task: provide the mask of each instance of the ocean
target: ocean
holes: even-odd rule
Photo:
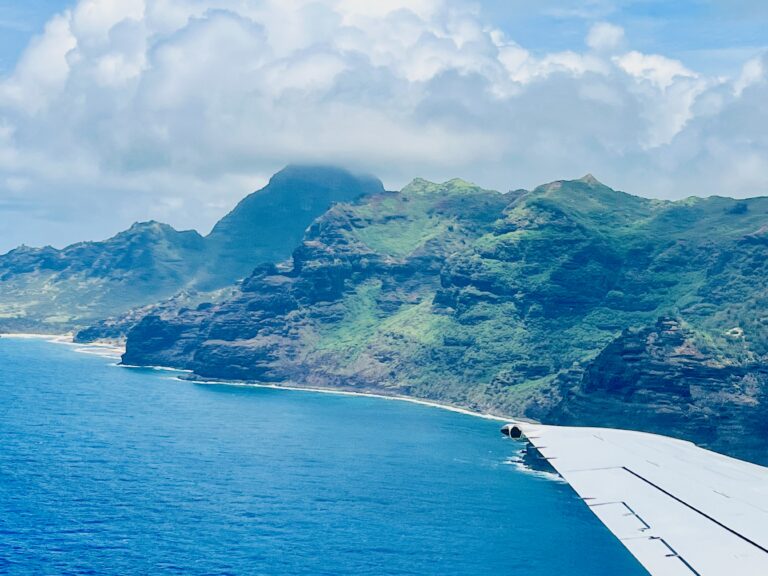
[[[23,575],[85,574],[284,575],[422,575],[633,576],[647,573],[565,484],[548,475],[526,471],[513,462],[519,445],[500,436],[498,422],[413,403],[299,391],[198,384],[179,380],[173,372],[119,367],[114,359],[76,352],[76,347],[37,340],[0,338],[0,574]]]

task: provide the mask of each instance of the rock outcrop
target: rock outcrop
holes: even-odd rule
[[[575,382],[564,383],[564,397],[547,416],[556,423],[628,428],[668,435],[672,431],[701,445],[748,460],[768,462],[768,366],[761,361],[749,360],[743,361],[725,356],[710,348],[705,338],[676,318],[662,317],[653,325],[637,329],[627,329],[588,364]],[[731,338],[743,338],[741,331],[733,329]]]

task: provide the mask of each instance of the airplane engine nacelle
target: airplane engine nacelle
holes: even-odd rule
[[[520,439],[524,437],[523,431],[518,425],[514,424],[505,424],[501,429],[501,433],[506,436],[513,439]]]

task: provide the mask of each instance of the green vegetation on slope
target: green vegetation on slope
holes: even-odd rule
[[[753,426],[751,419],[768,405],[765,363],[768,355],[768,199],[732,200],[723,198],[691,199],[675,202],[644,199],[610,189],[589,176],[575,181],[558,181],[530,191],[504,195],[455,180],[439,184],[416,180],[399,193],[372,194],[354,203],[336,205],[311,225],[293,256],[293,271],[260,270],[245,282],[241,295],[210,308],[142,322],[128,338],[128,363],[175,363],[211,377],[302,381],[309,384],[410,394],[479,409],[529,415],[550,420],[601,423],[624,419],[629,426],[669,430],[697,440],[696,429],[686,425],[727,414],[730,430]],[[588,406],[594,394],[602,403],[591,421]],[[722,448],[724,439],[713,435],[703,440]],[[642,389],[621,385],[642,382]]]

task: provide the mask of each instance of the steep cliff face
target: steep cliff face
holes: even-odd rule
[[[437,185],[418,179],[401,192],[371,195],[353,204],[338,204],[310,226],[288,269],[261,267],[242,284],[234,298],[196,310],[145,318],[129,336],[125,362],[189,367],[202,377],[271,381],[298,381],[305,384],[408,394],[480,409],[527,415],[551,422],[601,423],[661,431],[763,461],[768,440],[763,425],[765,380],[761,368],[768,353],[768,322],[764,316],[768,275],[768,200],[691,199],[675,202],[649,200],[614,191],[589,176],[506,195],[485,191],[458,180]],[[659,328],[658,318],[669,318],[679,329]],[[641,416],[631,419],[627,406]]]
[[[191,368],[202,377],[268,380],[298,380],[320,386],[374,388],[437,398],[447,394],[455,401],[465,400],[467,389],[460,370],[452,372],[443,368],[458,361],[462,345],[444,347],[443,338],[450,339],[451,314],[433,306],[434,297],[439,288],[441,267],[450,254],[464,249],[489,230],[506,205],[515,198],[454,181],[439,185],[417,180],[400,193],[375,194],[356,204],[335,206],[308,229],[304,242],[294,252],[292,269],[283,272],[272,266],[261,266],[242,285],[238,297],[204,311],[184,312],[173,319],[147,318],[129,334],[125,363],[156,363]]]
[[[237,286],[231,286],[212,291],[200,291],[192,289],[184,289],[175,293],[171,297],[154,303],[132,308],[123,313],[99,320],[78,331],[74,335],[74,341],[78,343],[109,342],[122,343],[130,330],[146,316],[152,315],[162,318],[169,318],[174,317],[181,311],[193,310],[202,305],[202,310],[216,303],[229,299],[238,293]]]
[[[384,190],[379,180],[366,176],[359,176],[337,168],[310,166],[289,166],[274,176],[266,187],[250,195],[218,223],[208,237],[204,238],[194,231],[179,232],[167,225],[155,222],[140,223],[106,241],[79,243],[60,250],[49,247],[39,249],[22,247],[0,257],[0,330],[22,330],[56,332],[88,327],[79,338],[83,340],[123,337],[126,330],[159,302],[171,298],[172,302],[158,305],[163,309],[184,302],[194,306],[196,293],[217,291],[247,276],[256,264],[287,259],[311,221],[324,212],[335,202],[347,201]]]
[[[701,445],[748,460],[768,463],[768,365],[757,359],[737,359],[711,347],[711,342],[678,319],[661,317],[655,324],[643,328],[626,330],[612,342],[571,382],[562,381],[562,400],[547,414],[550,420],[559,423],[635,429],[667,435],[672,431]],[[740,330],[732,329],[730,338],[743,338]]]

